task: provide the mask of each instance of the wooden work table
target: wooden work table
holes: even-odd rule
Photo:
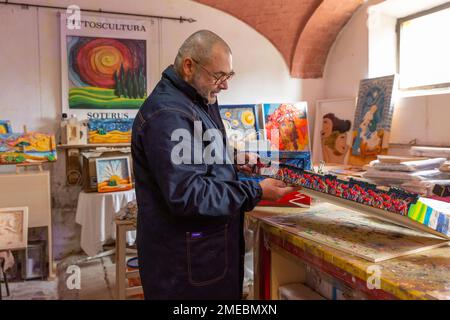
[[[301,208],[257,207],[253,211],[246,214],[246,227],[253,232],[254,256],[254,298],[259,299],[277,299],[278,286],[289,283],[305,281],[305,267],[314,268],[329,277],[360,293],[366,299],[450,299],[450,249],[448,245],[375,263],[295,234],[286,226],[269,223],[262,218],[277,215],[297,214],[305,210]],[[379,269],[379,289],[375,288],[370,289],[367,283],[375,273],[373,268]]]

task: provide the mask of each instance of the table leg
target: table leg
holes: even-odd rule
[[[121,300],[125,299],[125,289],[126,273],[125,275],[126,268],[125,264],[126,252],[126,228],[120,225],[116,225],[116,299]]]
[[[52,242],[52,232],[51,221],[50,223],[47,227],[47,234],[48,244],[47,242],[48,248],[48,277],[50,281],[50,279],[54,279],[56,278],[54,264],[52,247],[53,243]]]

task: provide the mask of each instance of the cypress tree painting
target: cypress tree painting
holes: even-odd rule
[[[67,36],[68,73],[69,77],[69,108],[74,109],[138,109],[145,100],[147,91],[146,66],[146,40],[104,38],[72,36]]]

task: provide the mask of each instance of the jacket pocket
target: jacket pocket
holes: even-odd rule
[[[189,282],[193,285],[200,286],[211,284],[224,278],[227,272],[228,266],[228,225],[224,225],[220,229],[212,231],[194,232],[186,232],[187,248],[187,262]]]

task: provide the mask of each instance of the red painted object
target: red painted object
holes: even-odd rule
[[[297,191],[295,191],[283,197],[277,201],[271,201],[263,200],[258,203],[258,206],[271,206],[292,207],[299,207],[309,206],[311,203],[311,198]]]

